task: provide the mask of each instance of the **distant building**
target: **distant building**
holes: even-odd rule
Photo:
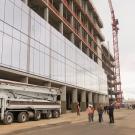
[[[88,0],[0,0],[0,79],[2,79],[20,82],[38,85],[45,85],[51,87],[56,87],[61,88],[61,93],[62,113],[64,113],[68,110],[76,111],[76,106],[79,101],[81,110],[85,110],[88,103],[96,104],[101,103],[106,104],[108,101],[107,82],[107,78],[102,67],[102,55],[101,42],[104,41],[104,37],[101,32],[101,29],[103,26],[102,22],[97,12],[92,3]]]

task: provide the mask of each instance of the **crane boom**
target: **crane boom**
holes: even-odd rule
[[[118,30],[119,32],[118,23],[119,25],[118,19],[115,18],[115,15],[113,7],[112,2],[111,0],[108,0],[109,5],[111,13],[112,22],[112,26],[113,42],[114,58],[115,62],[115,66],[114,70],[115,76],[116,76],[114,89],[116,93],[116,100],[120,102],[121,104],[122,102],[122,96],[121,83],[120,68],[119,53],[118,38]]]

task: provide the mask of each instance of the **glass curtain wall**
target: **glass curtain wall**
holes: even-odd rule
[[[65,83],[84,88],[90,90],[102,93],[107,94],[107,79],[105,74],[102,68],[92,60],[67,39],[32,10],[27,7],[24,3],[19,0],[0,0],[0,65],[6,67],[14,69],[36,75],[51,79]]]

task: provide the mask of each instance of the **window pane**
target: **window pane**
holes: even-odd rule
[[[9,24],[13,26],[13,10],[14,6],[13,3],[7,0],[6,2],[5,9],[5,21]]]
[[[12,30],[13,28],[7,24],[5,22],[4,24],[4,32],[9,35],[12,36]]]
[[[21,9],[19,9],[19,8],[15,6],[14,11],[14,27],[18,29],[19,30],[21,30]]]
[[[26,34],[28,34],[28,14],[26,14],[23,10],[22,13],[22,31]]]
[[[19,64],[20,54],[20,41],[19,41],[15,39],[13,40],[12,51],[12,66],[18,68],[19,68]]]
[[[2,62],[2,63],[7,65],[11,65],[11,52],[12,42],[12,38],[8,36],[5,34],[3,38],[3,46],[4,44],[3,49]]]
[[[4,7],[5,3],[5,0],[0,0],[0,19],[4,20],[4,9],[5,5]]]
[[[0,32],[3,32],[4,28],[3,29],[4,25],[4,24],[1,20],[0,22]]]
[[[39,74],[39,51],[36,49],[34,49],[34,73]]]
[[[2,50],[2,41],[3,35],[0,31],[0,64],[1,62]]]
[[[27,69],[27,45],[26,45],[23,43],[21,43],[21,47],[20,56],[20,68],[26,71]]]
[[[30,51],[30,72],[32,72],[33,74],[34,70],[34,50],[31,46]]]

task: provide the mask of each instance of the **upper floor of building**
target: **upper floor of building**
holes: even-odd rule
[[[39,15],[43,18],[56,29],[61,33],[76,46],[80,49],[92,59],[97,63],[101,65],[102,61],[101,52],[101,42],[105,40],[105,39],[101,31],[101,29],[103,26],[103,24],[94,6],[90,0],[21,0],[23,1],[32,9]]]

